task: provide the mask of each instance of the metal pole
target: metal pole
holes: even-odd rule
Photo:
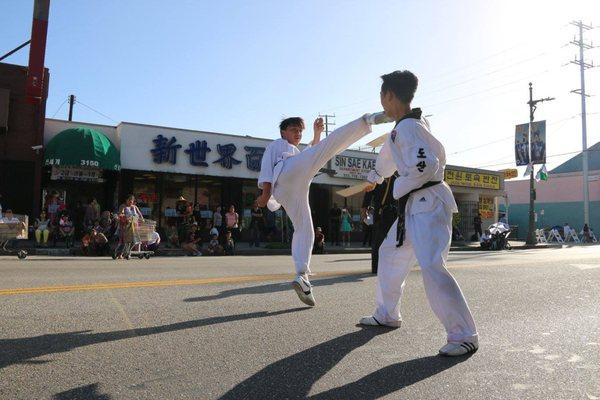
[[[69,104],[69,108],[68,121],[72,121],[73,108],[75,101],[75,96],[73,95],[69,95],[69,101],[68,99]]]
[[[581,85],[580,92],[581,90],[582,128],[582,145],[583,167],[583,185],[584,207],[584,224],[589,224],[589,180],[588,161],[587,138],[586,109],[585,78],[584,46],[583,45],[583,24],[579,23],[580,45],[579,47],[580,51],[580,73]]]
[[[532,166],[530,176],[530,194],[529,215],[528,234],[526,244],[532,245],[536,243],[535,234],[534,235],[535,225],[534,207],[535,197],[535,185],[533,169],[533,164]],[[530,119],[528,140],[529,154],[529,162],[532,163],[531,152],[531,143],[532,123],[534,119],[534,108],[532,83],[530,81],[529,85],[529,89],[530,99],[529,103],[530,109]]]

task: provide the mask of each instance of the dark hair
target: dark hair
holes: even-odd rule
[[[293,126],[297,126],[302,128],[303,130],[305,127],[304,120],[300,117],[292,117],[282,120],[279,126],[280,131],[285,131],[288,127]]]
[[[418,85],[418,78],[411,72],[407,70],[401,71],[398,70],[381,76],[382,81],[381,91],[385,93],[390,90],[401,102],[409,104],[412,100]]]

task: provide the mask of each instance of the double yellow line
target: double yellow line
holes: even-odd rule
[[[174,280],[149,281],[98,283],[71,285],[19,288],[0,289],[0,296],[5,296],[25,294],[33,294],[59,292],[94,291],[98,290],[140,288],[177,286],[188,286],[214,284],[235,284],[251,282],[273,281],[280,280],[289,280],[293,278],[293,275],[287,274],[271,274],[267,275],[256,275],[206,278]],[[318,279],[328,277],[359,275],[365,274],[368,271],[337,271],[333,272],[321,272],[313,278]]]

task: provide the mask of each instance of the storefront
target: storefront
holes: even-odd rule
[[[61,207],[69,209],[74,217],[79,217],[83,209],[92,199],[96,199],[102,209],[112,209],[117,200],[116,192],[120,168],[120,154],[113,142],[102,132],[91,127],[77,127],[71,126],[49,136],[44,146],[44,166],[42,172],[42,208],[46,207],[50,198]]]
[[[103,198],[103,208],[115,209],[128,194],[134,194],[144,215],[157,221],[162,228],[178,224],[182,217],[177,207],[182,198],[195,207],[200,219],[211,220],[216,207],[229,208],[232,204],[244,221],[244,226],[248,226],[252,204],[259,194],[257,183],[263,153],[271,139],[172,128],[122,122],[117,126],[92,126],[115,142],[115,146],[120,152],[120,170],[111,181],[99,182],[108,195]],[[346,198],[338,195],[337,191],[363,181],[374,166],[377,153],[348,150],[333,158],[314,179],[309,196],[315,226],[321,226],[328,236],[330,225],[329,211],[335,205],[346,208],[350,211],[357,231],[361,230],[360,217],[363,193]],[[503,195],[503,181],[500,173],[448,166],[446,179],[451,184],[461,210],[460,225],[463,234],[472,233],[473,217],[481,211],[485,224],[497,218],[496,198]],[[284,210],[272,214],[267,212],[267,219],[285,233],[280,236],[285,239],[287,225]],[[46,124],[51,126],[48,135],[75,124],[64,121],[50,120]],[[361,234],[357,233],[355,239],[359,239]]]

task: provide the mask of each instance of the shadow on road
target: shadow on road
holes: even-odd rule
[[[362,399],[376,399],[418,382],[447,369],[467,359],[467,357],[457,358],[443,358],[436,355],[403,362],[386,367],[349,384],[309,397],[307,397],[313,385],[352,351],[366,344],[377,335],[388,333],[392,329],[372,328],[362,328],[359,330],[333,339],[271,364],[236,386],[220,398],[221,400],[254,399]]]
[[[239,295],[264,294],[292,290],[290,282],[279,282],[277,283],[246,287],[232,289],[223,291],[217,294],[213,295],[196,297],[184,299],[185,302],[194,302],[207,301],[227,298]],[[351,283],[362,282],[364,278],[374,276],[369,273],[363,273],[359,274],[355,274],[328,278],[319,279],[317,274],[311,282],[315,287],[332,285],[342,283]]]
[[[236,321],[240,321],[249,319],[269,317],[291,313],[309,309],[310,307],[297,308],[272,312],[265,311],[201,319],[139,329],[97,333],[88,333],[92,331],[81,331],[43,335],[34,337],[13,339],[0,339],[0,369],[16,364],[40,364],[49,362],[51,360],[32,360],[36,358],[46,356],[57,353],[66,352],[79,347],[131,338],[158,334]]]
[[[109,400],[112,398],[108,395],[100,394],[98,391],[98,383],[78,387],[70,390],[55,394],[52,398],[54,400],[79,400],[83,399],[96,400]]]

